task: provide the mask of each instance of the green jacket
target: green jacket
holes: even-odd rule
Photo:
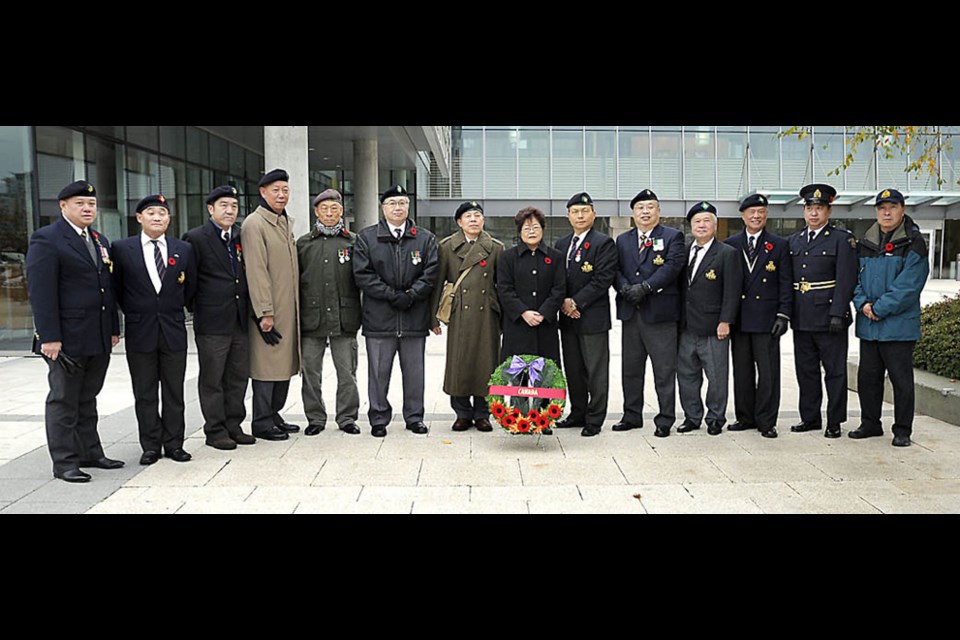
[[[324,236],[315,229],[296,240],[300,279],[300,310],[301,336],[318,337],[357,334],[361,321],[360,294],[354,279],[353,256],[356,234],[345,230],[338,236]]]

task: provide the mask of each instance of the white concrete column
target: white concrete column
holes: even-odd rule
[[[292,230],[295,238],[309,231],[313,214],[310,203],[314,194],[309,194],[308,159],[308,126],[264,126],[264,165],[266,173],[277,168],[285,169],[290,176],[290,200],[285,209],[293,221]]]
[[[354,212],[355,221],[351,230],[357,232],[367,227],[378,224],[379,218],[379,195],[378,158],[378,144],[377,139],[371,140],[354,140],[353,168]]]

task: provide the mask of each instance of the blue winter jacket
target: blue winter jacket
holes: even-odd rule
[[[929,272],[928,253],[927,247],[918,227],[909,216],[904,216],[903,222],[894,232],[891,238],[881,247],[882,233],[877,223],[872,226],[858,244],[859,276],[852,303],[857,311],[856,324],[856,336],[862,340],[881,341],[916,341],[921,337],[920,316],[920,296]],[[872,302],[872,312],[881,319],[875,322],[862,314],[862,306]]]

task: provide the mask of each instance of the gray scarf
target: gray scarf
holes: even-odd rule
[[[315,226],[316,231],[322,235],[330,237],[340,235],[344,228],[344,222],[342,217],[335,226],[331,227],[325,226],[318,220],[316,221]]]

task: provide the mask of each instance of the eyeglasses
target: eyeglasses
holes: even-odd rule
[[[409,205],[409,200],[405,199],[400,199],[398,200],[388,200],[383,203],[386,206],[390,208],[401,207]]]
[[[521,230],[526,233],[532,233],[540,230],[543,228],[539,225],[524,225]]]

